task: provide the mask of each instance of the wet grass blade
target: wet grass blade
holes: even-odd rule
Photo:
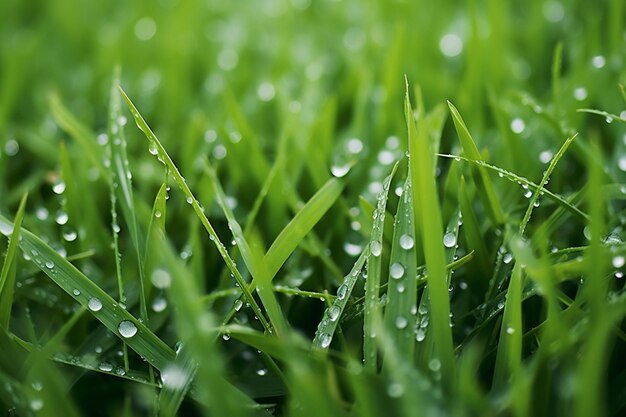
[[[405,116],[408,130],[410,171],[415,209],[418,214],[416,229],[419,229],[428,272],[428,289],[430,297],[430,324],[434,341],[437,358],[441,363],[442,379],[444,385],[449,387],[453,384],[455,361],[450,323],[450,305],[448,287],[446,280],[446,267],[443,240],[442,219],[439,200],[434,173],[432,165],[431,148],[428,142],[429,135],[425,123],[420,123],[416,126],[415,120],[409,97],[408,80],[405,99]],[[421,97],[417,97],[418,120],[423,120],[424,110]]]
[[[313,347],[321,349],[328,349],[333,339],[336,330],[351,294],[365,264],[369,256],[369,248],[365,248],[355,263],[349,274],[345,278],[341,286],[338,288],[335,300],[329,308],[324,313],[323,319],[318,325],[313,342]]]
[[[417,285],[415,272],[417,267],[413,219],[412,187],[409,179],[407,177],[397,210],[389,263],[389,276],[387,290],[387,302],[384,319],[387,336],[394,345],[398,360],[402,358],[408,363],[412,363],[416,339],[415,334],[415,329],[417,309],[416,301],[417,297]]]
[[[117,302],[52,248],[26,229],[22,228],[21,233],[20,248],[30,256],[33,263],[64,291],[80,304],[89,310],[94,317],[141,356],[157,369],[161,369],[174,358],[174,352],[141,322],[127,311]],[[13,224],[4,217],[0,215],[0,228],[12,228]],[[135,332],[132,337],[123,337],[120,332],[120,324],[123,333],[128,334]]]
[[[266,330],[269,331],[271,327],[257,303],[252,294],[248,289],[248,285],[237,268],[235,263],[224,246],[205,214],[203,209],[189,188],[184,178],[162,145],[147,124],[130,99],[120,87],[118,87],[131,112],[139,129],[144,133],[149,142],[151,152],[155,153],[158,157],[165,165],[173,176],[178,186],[185,196],[187,202],[190,204],[214,243],[220,255],[223,259],[227,267],[233,275],[243,294],[246,299]]]
[[[485,169],[479,166],[472,169],[472,175],[482,202],[495,226],[501,225],[504,221],[504,215],[502,209],[495,193],[493,185]],[[456,108],[452,103],[448,102],[453,121],[464,152],[469,159],[480,161],[482,159],[477,147],[460,114]]]
[[[18,252],[18,245],[20,234],[20,230],[24,214],[27,198],[27,193],[22,198],[19,205],[12,228],[0,228],[0,232],[5,235],[9,236],[9,242],[5,257],[0,274],[0,328],[9,329],[10,319],[16,280],[16,267]]]
[[[380,291],[382,270],[383,232],[389,188],[393,177],[399,164],[395,163],[391,173],[385,180],[383,184],[383,190],[379,193],[377,206],[374,212],[373,219],[373,225],[371,235],[369,242],[369,254],[367,260],[367,269],[368,277],[365,284],[365,291],[364,332],[364,344],[363,351],[365,368],[371,371],[376,371],[378,367],[378,348],[377,335],[378,329],[382,329],[382,318],[380,302]]]

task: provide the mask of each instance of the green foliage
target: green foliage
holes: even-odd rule
[[[0,276],[0,413],[18,416],[134,415],[235,416],[620,416],[626,412],[626,347],[624,275],[626,267],[626,65],[624,1],[534,0],[523,2],[484,0],[468,2],[309,0],[106,2],[5,0],[0,3]]]

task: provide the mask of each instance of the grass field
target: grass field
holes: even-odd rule
[[[0,1],[0,414],[10,416],[361,416],[533,416],[626,416],[626,277],[626,7],[623,0],[432,1],[359,0],[307,0],[103,2],[72,0]]]

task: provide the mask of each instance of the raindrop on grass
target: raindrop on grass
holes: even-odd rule
[[[438,359],[431,359],[429,363],[429,369],[434,372],[438,372],[441,368],[441,361]]]
[[[30,403],[30,408],[34,411],[38,411],[42,409],[44,405],[44,401],[41,399],[32,399]]]
[[[79,296],[81,293],[81,291],[77,289],[74,289],[73,291],[73,295],[75,296]]]
[[[234,307],[235,311],[240,311],[243,306],[243,301],[241,299],[237,299],[234,303]]]
[[[343,165],[334,165],[331,167],[331,171],[332,175],[338,178],[344,177],[349,171],[351,167],[348,163]]]
[[[573,93],[574,97],[577,101],[582,101],[586,99],[588,95],[587,89],[583,87],[579,87],[575,89]]]
[[[393,278],[398,279],[402,278],[403,275],[405,270],[401,263],[393,263],[390,267],[390,276]]]
[[[398,316],[395,320],[395,324],[396,328],[401,329],[403,329],[407,327],[408,321],[405,317],[401,316]]]
[[[98,367],[99,370],[107,372],[111,372],[113,369],[113,365],[107,362],[102,362]]]
[[[167,307],[167,300],[162,297],[158,297],[153,300],[152,305],[152,309],[153,311],[158,313],[164,311]]]
[[[614,256],[612,260],[612,264],[614,268],[621,268],[625,263],[625,258],[622,256]]]
[[[55,268],[54,267],[54,262],[52,261],[46,261],[45,264],[46,268],[51,269]]]
[[[331,335],[327,333],[322,333],[320,336],[320,344],[322,348],[326,348],[330,346],[332,339]]]
[[[525,122],[520,118],[516,118],[514,119],[513,119],[510,126],[512,131],[517,134],[521,134],[525,129]]]
[[[101,310],[103,306],[101,301],[97,298],[95,297],[91,297],[88,301],[88,307],[90,310],[95,312]]]
[[[54,193],[59,195],[63,193],[64,192],[66,188],[66,184],[62,181],[58,181],[52,188]]]
[[[165,367],[161,375],[161,379],[164,386],[177,390],[182,389],[185,385],[188,377],[185,371],[180,367],[176,365],[170,364]]]
[[[426,335],[425,331],[421,328],[418,328],[416,332],[416,340],[417,342],[421,342],[425,339]]]
[[[67,223],[69,219],[68,214],[62,211],[59,211],[57,214],[56,219],[56,223],[60,225],[64,225]]]
[[[599,69],[603,68],[606,64],[606,60],[604,56],[601,55],[597,55],[592,58],[592,63],[593,67]]]
[[[6,236],[8,236],[12,234],[13,230],[13,226],[8,224],[2,223],[0,223],[0,233]]]
[[[380,256],[382,252],[382,246],[381,242],[377,241],[372,241],[370,245],[370,250],[373,256]]]
[[[357,154],[361,152],[363,149],[363,144],[361,140],[357,138],[352,138],[348,140],[347,144],[347,148],[349,152],[353,154]]]
[[[155,142],[154,141],[150,141],[149,146],[149,153],[153,155],[157,155],[158,153],[158,148]]]
[[[413,248],[414,246],[414,241],[413,237],[407,234],[404,234],[400,236],[399,241],[400,246],[402,249],[409,250]]]
[[[328,311],[328,316],[331,321],[336,321],[339,316],[341,312],[341,308],[335,305],[333,306],[331,306]]]
[[[339,287],[337,291],[337,298],[340,300],[342,300],[346,297],[348,288],[347,287],[345,284]]]
[[[512,261],[513,257],[511,253],[506,253],[503,257],[503,261],[505,264],[509,264]]]
[[[443,243],[446,248],[451,248],[455,246],[457,241],[455,233],[449,232],[443,236]]]
[[[172,280],[171,274],[166,270],[158,268],[152,272],[151,277],[151,281],[156,288],[162,289],[169,288],[171,284]]]
[[[137,332],[138,330],[134,323],[128,320],[124,320],[118,325],[118,330],[121,336],[125,338],[130,338],[134,336]]]
[[[512,327],[507,327],[506,332],[507,334],[511,335],[515,333],[515,329]]]

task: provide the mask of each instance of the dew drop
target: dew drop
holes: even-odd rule
[[[418,328],[416,332],[416,340],[417,342],[421,342],[425,339],[426,335],[426,333],[422,328]]]
[[[53,192],[60,195],[61,194],[65,191],[66,187],[66,184],[62,181],[58,181],[52,188]]]
[[[390,267],[390,276],[393,278],[398,279],[402,278],[403,275],[405,270],[401,263],[393,263]]]
[[[13,230],[14,229],[12,225],[4,223],[0,223],[0,233],[6,236],[8,236],[12,234]]]
[[[95,297],[91,297],[88,301],[88,307],[90,310],[95,312],[101,310],[103,306],[101,301],[97,298]]]
[[[443,236],[443,243],[446,248],[451,248],[455,246],[457,241],[455,233],[449,232]]]
[[[243,306],[243,301],[241,299],[237,299],[234,303],[234,307],[235,311],[240,311]]]
[[[396,328],[401,329],[403,329],[407,327],[408,321],[405,317],[401,316],[398,316],[395,320],[395,324]]]
[[[614,268],[621,268],[625,263],[625,258],[622,256],[614,256],[612,260],[612,264]]]
[[[520,118],[516,118],[512,120],[510,127],[513,132],[517,134],[521,134],[525,129],[525,122]]]
[[[257,375],[262,376],[263,376],[267,375],[268,371],[266,368],[261,368],[256,371]]]
[[[37,399],[32,399],[30,402],[30,408],[34,411],[38,411],[42,409],[44,405],[44,401],[41,399],[35,398]]]
[[[388,396],[392,398],[397,398],[401,397],[404,393],[404,386],[399,383],[395,382],[388,385],[387,392]]]
[[[176,365],[170,364],[165,367],[161,375],[161,379],[164,386],[177,390],[179,390],[183,388],[187,382],[188,376],[184,370],[180,367]]]
[[[335,321],[337,320],[340,314],[341,310],[339,306],[334,305],[330,307],[328,311],[328,316],[330,320],[334,322]]]
[[[81,293],[81,291],[77,289],[74,289],[73,291],[73,295],[75,296],[79,296]]]
[[[102,371],[109,372],[113,370],[113,365],[107,362],[102,362],[98,367],[98,369]]]
[[[382,246],[381,242],[377,241],[372,241],[370,245],[370,250],[372,254],[372,255],[376,257],[381,255],[382,251]]]
[[[352,138],[348,140],[347,144],[347,148],[349,152],[353,154],[357,154],[361,152],[363,149],[363,144],[361,140],[357,138]]]
[[[130,338],[134,336],[137,332],[138,330],[134,323],[128,320],[124,320],[118,325],[118,330],[121,336],[125,338]]]
[[[162,297],[158,297],[153,300],[152,305],[152,309],[153,311],[158,313],[164,311],[167,307],[167,300]]]
[[[441,368],[441,361],[438,359],[431,359],[429,363],[429,369],[434,372],[438,372]]]
[[[343,165],[334,165],[331,167],[331,171],[332,175],[338,178],[344,177],[349,171],[351,167],[348,163]]]
[[[346,297],[348,288],[347,287],[346,285],[342,285],[338,288],[337,293],[337,297],[339,300],[343,300]]]
[[[230,334],[225,333],[222,335],[222,339],[225,341],[227,341],[231,339],[231,338]]]
[[[332,339],[331,335],[327,333],[322,333],[320,336],[320,344],[322,348],[327,348],[330,346]]]
[[[172,280],[171,274],[166,270],[158,268],[152,272],[151,277],[151,281],[156,288],[163,289],[169,288],[171,284]]]
[[[506,253],[503,257],[503,261],[505,264],[509,264],[512,261],[513,257],[511,253]]]
[[[56,219],[56,223],[60,225],[64,225],[68,222],[69,218],[68,219],[68,214],[62,211],[61,211],[57,213]]]
[[[54,262],[52,261],[46,261],[45,264],[46,268],[51,269],[55,268],[54,267]]]
[[[511,335],[515,333],[515,329],[512,327],[507,327],[506,332],[507,334]]]
[[[414,246],[414,240],[412,236],[407,234],[404,234],[400,236],[399,241],[400,246],[402,249],[409,250],[413,248]]]

